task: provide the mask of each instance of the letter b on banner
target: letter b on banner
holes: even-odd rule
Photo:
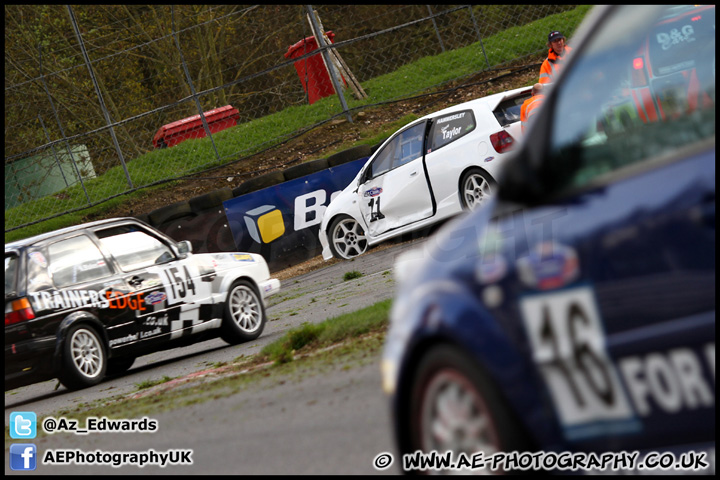
[[[324,205],[326,198],[326,194],[325,190],[318,190],[296,197],[294,208],[294,229],[297,231],[321,223],[323,215],[327,207]]]
[[[327,208],[325,204],[327,196],[326,191],[321,189],[296,197],[294,205],[294,230],[298,231],[312,226],[321,224],[323,216]],[[331,193],[330,201],[334,200],[343,190],[339,190]]]

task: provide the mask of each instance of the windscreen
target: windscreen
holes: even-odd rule
[[[525,100],[531,97],[531,93],[529,90],[528,92],[513,98],[505,100],[499,104],[493,113],[501,126],[506,126],[520,121],[520,109]]]

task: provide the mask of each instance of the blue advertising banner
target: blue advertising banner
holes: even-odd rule
[[[227,220],[238,251],[261,253],[272,268],[314,257],[320,253],[321,248],[318,237],[319,226],[326,208],[334,196],[345,188],[355,177],[369,157],[365,157],[360,159],[225,201],[223,204]]]

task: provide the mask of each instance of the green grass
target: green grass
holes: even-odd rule
[[[383,328],[387,325],[389,312],[392,300],[386,300],[357,311],[335,317],[318,324],[306,323],[299,327],[292,329],[279,339],[263,348],[260,353],[260,358],[269,360],[277,364],[288,363],[294,359],[294,353],[303,349],[307,350],[325,347],[340,342]]]
[[[143,390],[161,384],[166,383],[174,379],[166,375],[161,378],[162,379],[156,380],[147,380],[135,383],[137,390]]]
[[[344,281],[348,281],[350,280],[359,278],[363,276],[363,274],[356,270],[352,270],[354,271],[349,271],[344,273],[343,279]]]
[[[153,150],[126,163],[134,188],[143,187],[166,179],[169,171],[177,176],[193,173],[256,153],[313,125],[326,120],[341,112],[338,97],[332,96],[320,100],[311,105],[292,106],[281,111],[228,129],[213,135],[221,160],[217,159],[210,139],[206,138],[186,141],[170,149]],[[111,196],[121,194],[130,189],[125,173],[119,165],[96,178],[85,180],[85,191],[78,184],[57,194],[31,201],[5,211],[5,243],[82,222],[84,215],[95,214],[99,216],[132,197],[152,195],[152,190],[144,189],[106,201]],[[358,100],[348,93],[346,97],[349,108],[360,110],[374,104],[400,99],[430,89],[446,82],[484,70],[486,65],[479,43],[425,58],[399,68],[395,71],[366,81],[362,86],[371,98]],[[573,10],[550,16],[520,27],[514,27],[482,40],[491,65],[497,65],[529,55],[540,53],[544,50],[544,37],[548,31],[560,28],[568,37],[573,33],[591,6],[579,6]],[[379,130],[376,137],[364,139],[359,142],[370,144],[381,140],[398,127]],[[42,219],[74,209],[84,209],[47,220]],[[29,226],[6,231],[33,222],[40,222]],[[344,145],[337,150],[348,148],[353,145]],[[173,184],[163,184],[160,188],[167,188]],[[93,207],[83,208],[89,204],[97,204]]]

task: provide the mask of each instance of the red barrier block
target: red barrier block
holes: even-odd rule
[[[203,126],[202,120],[199,114],[162,126],[158,131],[153,138],[153,144],[155,148],[160,148],[171,147],[191,138],[201,138],[206,136],[206,132]],[[217,108],[204,113],[209,129],[211,133],[216,133],[230,127],[237,125],[239,117],[239,111],[230,105]]]

